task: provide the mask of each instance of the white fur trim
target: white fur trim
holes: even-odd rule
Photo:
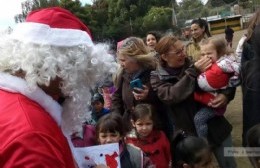
[[[210,84],[209,85],[207,78],[206,80],[206,76],[205,73],[203,73],[199,75],[197,79],[198,84],[200,88],[204,91],[209,92],[217,90],[216,89],[216,88],[211,87]]]
[[[60,127],[62,118],[61,116],[62,112],[62,108],[53,98],[48,95],[41,89],[38,87],[37,87],[33,90],[29,88],[25,80],[21,78],[16,77],[9,74],[0,72],[0,89],[8,91],[14,93],[19,93],[25,96],[41,105],[53,118],[57,123]]]
[[[87,32],[75,29],[52,28],[48,25],[39,23],[28,22],[24,22],[17,25],[11,35],[12,38],[23,42],[29,43],[33,43],[47,45],[62,46],[66,47],[80,45],[80,44],[84,44],[89,46],[93,46],[93,43],[90,37],[87,33]]]

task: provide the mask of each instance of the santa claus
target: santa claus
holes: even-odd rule
[[[28,15],[25,22],[17,25],[12,34],[5,36],[0,39],[0,128],[1,131],[0,136],[1,141],[0,146],[0,167],[75,167],[74,160],[72,156],[67,138],[73,132],[81,129],[81,125],[87,114],[88,104],[91,97],[89,90],[100,78],[104,78],[104,72],[112,72],[116,67],[113,57],[108,54],[108,46],[101,44],[94,45],[91,38],[90,30],[80,20],[67,10],[57,7],[35,10]]]

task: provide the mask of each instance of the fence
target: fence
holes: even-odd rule
[[[234,2],[229,4],[222,3],[224,4],[218,7],[206,9],[204,8],[208,8],[205,5],[203,9],[199,9],[204,11],[204,15],[207,14],[207,17],[200,16],[198,17],[206,19],[209,23],[210,30],[212,34],[216,34],[223,33],[225,29],[225,28],[228,24],[235,31],[247,28],[248,22],[250,18],[256,10],[260,8],[260,0],[253,0],[245,2],[241,2],[238,0]],[[190,13],[199,12],[199,10],[197,9],[190,10],[192,11],[187,10],[185,11],[186,15],[181,14],[181,17],[177,17],[178,23],[179,21],[181,27],[185,28],[189,27],[192,20],[198,18],[197,15],[196,18],[192,18],[192,16],[190,16]],[[193,17],[195,17],[194,14]]]

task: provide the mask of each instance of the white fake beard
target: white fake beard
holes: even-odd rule
[[[63,132],[67,134],[67,135],[71,135],[73,133],[78,132],[82,132],[82,125],[86,120],[86,119],[91,117],[91,113],[89,110],[90,104],[88,103],[90,99],[91,95],[90,93],[86,94],[84,95],[86,96],[79,96],[81,97],[85,97],[82,99],[74,100],[71,98],[66,99],[63,103],[62,105],[63,109],[62,116],[62,121],[61,125]]]

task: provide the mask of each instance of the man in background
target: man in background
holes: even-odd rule
[[[231,48],[232,48],[232,44],[233,38],[234,30],[228,25],[225,30],[225,38],[227,42],[227,45]]]

